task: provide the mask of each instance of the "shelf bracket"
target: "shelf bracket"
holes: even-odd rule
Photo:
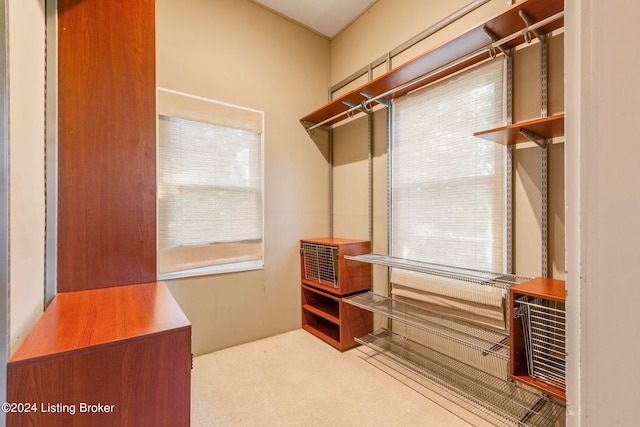
[[[523,128],[520,128],[519,131],[523,136],[540,146],[541,148],[545,148],[547,147],[547,143],[546,139],[536,134],[535,133]]]
[[[485,26],[483,26],[483,30],[484,32],[490,40],[492,44],[499,40],[500,40],[495,33],[493,33],[490,29]],[[502,45],[497,46],[497,47],[505,56],[510,57],[511,54],[509,50],[504,48]],[[489,51],[492,58],[496,57],[495,47],[491,45],[489,48]]]
[[[375,102],[386,107],[390,106],[389,105],[388,101],[384,99],[380,98],[382,99],[373,99],[373,102]],[[375,97],[374,96],[364,91],[361,91],[360,94],[365,97],[368,99],[366,100],[370,100]]]
[[[524,37],[526,42],[529,43],[531,42],[531,32],[533,32],[540,42],[540,43],[544,43],[546,40],[546,36],[544,33],[537,29],[530,31],[529,26],[535,25],[535,21],[523,10],[519,10],[519,15],[524,22],[526,26],[523,30]]]

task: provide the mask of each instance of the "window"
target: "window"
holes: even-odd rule
[[[503,121],[503,62],[496,59],[396,100],[393,107],[392,188],[392,242],[393,256],[427,262],[500,272],[505,270],[505,177],[506,147],[474,137],[473,131],[491,128]]]
[[[262,145],[263,113],[162,89],[158,93],[158,270],[160,279],[261,268],[263,256],[263,174]]]

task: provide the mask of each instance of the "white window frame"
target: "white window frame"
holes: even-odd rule
[[[193,121],[234,129],[247,130],[258,133],[260,137],[260,159],[261,201],[260,205],[261,213],[261,237],[259,243],[260,259],[234,261],[216,264],[184,268],[174,271],[163,271],[162,258],[160,244],[160,222],[157,228],[157,274],[158,280],[164,280],[262,269],[264,265],[264,164],[264,111],[243,107],[169,89],[158,87],[156,92],[157,96],[157,112],[156,117],[157,131],[157,158],[160,159],[160,116],[164,116]],[[157,172],[158,193],[161,187],[159,166]],[[160,197],[157,197],[157,220],[160,214]]]

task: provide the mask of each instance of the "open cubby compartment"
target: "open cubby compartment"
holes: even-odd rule
[[[332,322],[314,312],[303,309],[302,315],[303,317],[303,328],[332,345],[339,348],[341,344],[340,335],[340,325]]]
[[[342,351],[354,347],[357,343],[354,338],[371,332],[373,327],[373,313],[345,303],[337,296],[316,288],[303,284],[301,288],[302,294],[302,327],[313,334]]]
[[[316,290],[307,286],[302,286],[302,306],[304,310],[312,312],[336,324],[340,324],[340,303],[339,299]]]

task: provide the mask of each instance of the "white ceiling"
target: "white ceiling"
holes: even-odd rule
[[[323,35],[331,39],[352,22],[378,0],[252,0],[267,8]]]

